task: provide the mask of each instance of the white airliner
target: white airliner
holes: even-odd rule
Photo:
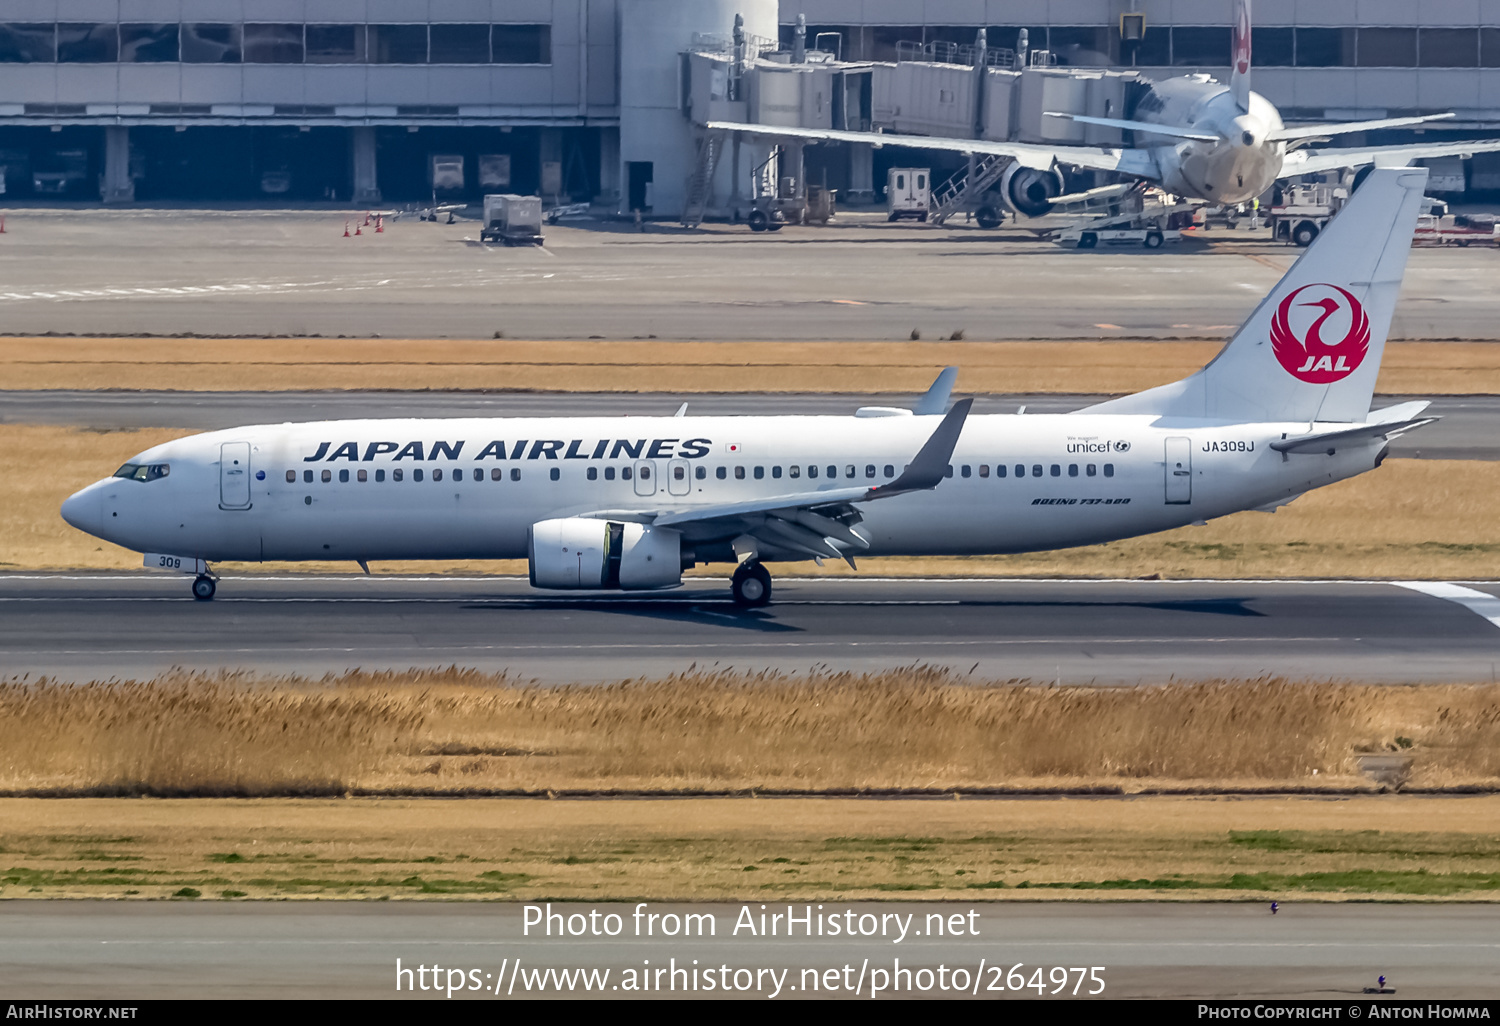
[[[1032,217],[1046,215],[1065,187],[1057,165],[1110,172],[1157,185],[1172,194],[1213,204],[1241,204],[1265,193],[1278,179],[1317,172],[1380,166],[1404,166],[1413,160],[1500,150],[1500,139],[1455,141],[1378,146],[1298,148],[1337,135],[1403,127],[1451,119],[1453,113],[1286,127],[1275,105],[1250,89],[1251,59],[1250,0],[1236,0],[1231,73],[1228,86],[1200,73],[1155,82],[1137,102],[1129,120],[1048,112],[1046,116],[1123,129],[1133,133],[1135,145],[1122,148],[1037,144],[819,129],[787,128],[731,122],[709,122],[706,128],[760,136],[898,146],[974,154],[992,154],[1014,158],[998,185],[1001,201],[1015,212]]]
[[[915,410],[874,407],[839,416],[362,420],[257,426],[196,435],[156,446],[64,501],[61,514],[73,527],[147,555],[145,565],[192,572],[196,597],[213,597],[215,561],[529,559],[532,584],[542,588],[650,590],[677,586],[683,569],[703,562],[734,565],[732,596],[740,605],[764,605],[772,594],[767,562],[869,556],[1015,553],[1084,545],[1151,533],[1250,509],[1271,511],[1305,492],[1379,466],[1390,437],[1431,422],[1419,401],[1371,412],[1371,399],[1427,176],[1426,169],[1382,169],[1375,172],[1207,367],[1183,380],[1064,415],[970,415],[971,398],[946,407],[955,371],[946,369]]]

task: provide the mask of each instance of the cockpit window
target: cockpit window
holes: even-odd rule
[[[126,463],[112,476],[140,481],[150,481],[167,477],[170,472],[170,464],[136,464]]]

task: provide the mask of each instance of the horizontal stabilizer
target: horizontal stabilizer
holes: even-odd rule
[[[1220,141],[1220,136],[1216,134],[1131,120],[1079,115],[1047,111],[1044,116],[1068,120],[1080,123],[1122,129],[1196,141],[1215,142]]]
[[[1453,112],[1441,114],[1325,124],[1302,125],[1283,128],[1269,134],[1267,138],[1271,141],[1287,141],[1409,126],[1433,121],[1450,119],[1456,116]]]
[[[1322,453],[1331,455],[1340,448],[1365,444],[1378,438],[1389,438],[1436,422],[1439,417],[1420,417],[1404,421],[1369,423],[1348,429],[1288,438],[1270,443],[1271,449],[1285,453],[1300,454]]]

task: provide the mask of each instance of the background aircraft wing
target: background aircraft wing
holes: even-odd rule
[[[1139,149],[1036,144],[825,129],[812,129],[742,123],[711,121],[706,126],[709,130],[726,131],[776,138],[871,144],[877,146],[894,146],[962,153],[994,154],[1012,157],[1023,166],[1045,170],[1058,163],[1094,170],[1115,171],[1156,180],[1159,176],[1157,165],[1148,151]]]
[[[1280,178],[1304,174],[1358,167],[1372,163],[1380,166],[1397,167],[1406,166],[1411,160],[1449,156],[1469,156],[1474,153],[1500,151],[1500,139],[1452,141],[1370,147],[1313,147],[1291,151],[1284,156]]]
[[[1267,139],[1274,141],[1286,141],[1401,127],[1454,118],[1453,112],[1439,114],[1383,119],[1367,121],[1301,125],[1280,129],[1271,133]]]

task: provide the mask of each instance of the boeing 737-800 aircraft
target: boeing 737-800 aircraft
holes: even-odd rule
[[[1134,137],[1134,146],[1116,147],[1013,142],[715,122],[708,122],[707,129],[793,140],[847,142],[1013,157],[998,185],[1001,202],[1017,213],[1033,217],[1046,215],[1065,187],[1057,165],[1109,172],[1157,185],[1172,194],[1213,204],[1239,204],[1264,194],[1278,179],[1317,172],[1381,166],[1403,166],[1413,160],[1500,150],[1500,139],[1447,141],[1380,146],[1336,147],[1305,146],[1334,136],[1451,120],[1453,113],[1286,127],[1275,104],[1250,90],[1251,66],[1250,0],[1236,0],[1230,80],[1227,86],[1199,73],[1155,82],[1136,103],[1129,119],[1047,112],[1046,116],[1126,130]]]
[[[770,601],[768,562],[864,556],[1015,553],[1107,542],[1253,509],[1272,511],[1307,491],[1378,467],[1390,436],[1427,424],[1422,401],[1371,412],[1371,399],[1427,176],[1426,169],[1382,169],[1375,172],[1207,367],[1184,380],[1064,415],[974,415],[966,398],[945,412],[954,371],[946,370],[916,410],[869,407],[849,416],[364,420],[258,426],[201,434],[156,446],[64,501],[61,515],[78,529],[147,554],[146,565],[194,572],[194,595],[213,597],[215,561],[529,559],[532,584],[542,588],[648,590],[677,586],[683,569],[702,562],[733,565],[733,598],[745,606]]]

